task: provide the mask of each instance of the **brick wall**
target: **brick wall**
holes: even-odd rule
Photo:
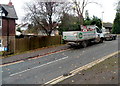
[[[13,19],[8,19],[4,18],[6,19],[2,19],[2,30],[1,28],[2,32],[1,30],[2,34],[2,43],[3,47],[7,47],[9,43],[9,50],[10,52],[14,52],[15,40],[15,20]],[[9,41],[8,42],[8,40],[9,40]]]
[[[2,41],[3,39],[2,44],[4,47],[7,47],[7,40],[9,39],[9,44],[8,42],[9,46],[9,50],[10,52],[14,52],[15,42],[15,36],[9,36],[9,38],[7,38],[7,36],[2,36]]]
[[[15,20],[14,19],[2,19],[2,36],[7,36],[7,33],[10,33],[8,34],[9,36],[15,36]],[[9,31],[9,32],[8,32]]]

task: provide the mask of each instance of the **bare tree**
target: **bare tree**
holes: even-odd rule
[[[26,13],[26,15],[24,19],[27,20],[31,21],[33,23],[38,25],[40,27],[38,28],[44,30],[47,35],[50,36],[53,30],[56,28],[57,24],[60,14],[60,9],[62,12],[61,8],[62,10],[62,4],[64,3],[60,2],[41,2],[38,0],[34,3],[32,1],[32,4],[28,3],[26,5],[26,9],[25,7]]]
[[[76,1],[78,0],[73,0],[73,6],[74,4],[73,8],[75,12],[76,11],[77,14],[81,25],[83,25],[83,19],[84,21],[83,14],[85,10],[85,8],[88,4],[93,3],[97,4],[99,3],[95,2],[87,0],[82,0]],[[99,4],[99,5],[100,5],[101,4]]]

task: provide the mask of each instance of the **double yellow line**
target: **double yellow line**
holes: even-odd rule
[[[99,59],[85,65],[74,70],[69,73],[72,75],[64,76],[62,75],[52,80],[45,83],[45,85],[56,84],[59,82],[60,82],[68,78],[73,76],[79,72],[83,70],[86,70],[92,67],[97,64],[101,63],[103,61],[119,53],[120,53],[120,51],[115,52],[113,53],[103,57]]]

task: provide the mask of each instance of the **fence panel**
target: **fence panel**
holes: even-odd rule
[[[15,42],[16,42],[15,45],[15,52],[20,52],[30,50],[30,48],[29,50],[30,46],[29,42],[30,44],[29,40],[30,42],[29,38],[23,38],[19,39],[16,39]]]
[[[40,37],[36,37],[24,38],[16,38],[15,43],[15,53],[26,51],[35,49],[45,47],[54,45],[61,44],[61,36],[44,36]]]
[[[31,37],[30,39],[29,37],[30,43],[29,42],[30,45],[29,49],[32,50],[38,48],[39,48],[39,37]]]

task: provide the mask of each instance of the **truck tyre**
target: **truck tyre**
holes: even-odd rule
[[[81,44],[83,48],[86,48],[88,44],[87,41],[83,41]]]
[[[68,43],[64,40],[62,40],[62,44],[65,44]]]
[[[105,39],[101,38],[100,41],[100,43],[103,43],[103,40]]]

